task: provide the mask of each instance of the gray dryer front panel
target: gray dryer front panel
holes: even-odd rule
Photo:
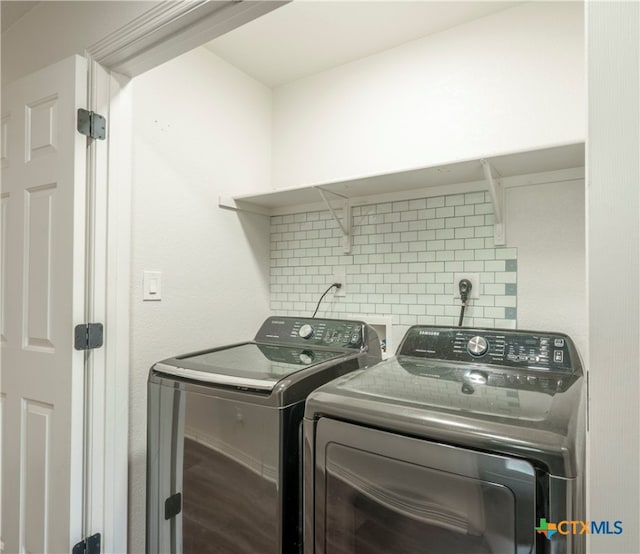
[[[305,521],[306,529],[315,528],[315,554],[372,554],[381,552],[435,554],[521,554],[533,552],[535,540],[534,534],[536,477],[534,466],[524,460],[474,451],[400,435],[327,418],[319,418],[315,430],[315,466],[305,468],[315,473],[314,499],[306,498],[307,506],[315,504],[315,510],[307,510],[306,517],[315,519]],[[313,440],[313,423],[305,421],[307,441]],[[311,551],[310,544],[305,544],[306,552]],[[305,539],[313,540],[309,532]]]

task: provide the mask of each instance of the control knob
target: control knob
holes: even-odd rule
[[[315,357],[314,353],[310,351],[304,350],[306,351],[301,352],[299,356],[299,359],[301,363],[308,365],[312,363],[314,361]]]
[[[304,339],[308,339],[312,337],[314,333],[314,330],[312,326],[308,324],[303,324],[300,328],[298,333],[300,337]]]
[[[467,345],[467,349],[470,354],[478,357],[483,355],[487,352],[488,348],[488,344],[487,340],[483,337],[479,336],[475,336],[468,341]]]

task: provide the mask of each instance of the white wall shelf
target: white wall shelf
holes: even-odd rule
[[[277,189],[271,192],[219,198],[219,206],[228,209],[246,211],[267,215],[277,215],[305,211],[310,207],[321,209],[326,208],[318,189],[341,197],[354,206],[398,199],[420,198],[424,195],[430,196],[461,191],[482,189],[489,190],[491,186],[487,181],[484,160],[490,166],[494,183],[499,185],[504,178],[584,167],[585,161],[584,142],[536,150],[470,160],[432,167],[418,168],[404,171],[282,189]]]

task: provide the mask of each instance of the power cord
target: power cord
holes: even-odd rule
[[[343,285],[340,283],[333,283],[332,285],[328,287],[324,293],[321,296],[319,300],[315,310],[311,318],[315,318],[321,303],[324,298],[332,288],[340,289]]]
[[[467,279],[461,279],[459,282],[459,289],[461,301],[461,309],[459,319],[458,326],[461,327],[463,322],[464,317],[465,309],[470,292],[472,288],[472,283]]]

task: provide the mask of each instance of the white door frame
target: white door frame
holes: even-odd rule
[[[178,56],[285,4],[291,0],[246,0],[240,1],[176,0],[163,2],[86,49],[85,54],[89,62],[89,109],[107,117],[107,139],[92,141],[88,153],[87,173],[89,196],[87,208],[93,216],[93,224],[88,231],[91,244],[87,266],[88,281],[93,285],[87,296],[87,321],[103,322],[105,326],[105,345],[88,370],[85,448],[85,534],[101,532],[104,552],[127,552],[128,454],[128,427],[130,312],[130,270],[132,163],[131,93],[128,84],[132,78]]]

